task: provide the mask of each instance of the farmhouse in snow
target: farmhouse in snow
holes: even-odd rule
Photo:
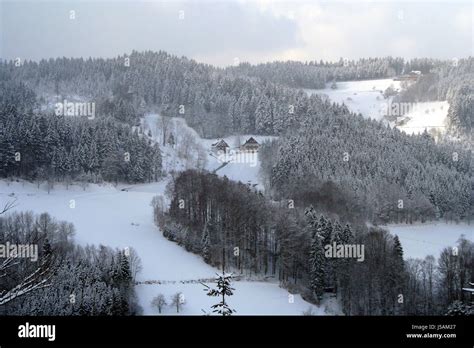
[[[244,144],[240,146],[240,150],[250,152],[257,152],[259,147],[259,143],[252,137],[250,137]]]
[[[412,71],[409,73],[404,75],[398,76],[393,79],[395,81],[417,81],[420,76],[422,75],[420,71]]]
[[[229,145],[222,139],[211,145],[212,150],[216,153],[220,152],[227,153],[228,148],[229,150]]]

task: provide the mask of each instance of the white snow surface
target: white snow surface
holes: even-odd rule
[[[260,179],[260,159],[257,153],[252,154],[239,151],[239,146],[243,144],[247,140],[252,136],[259,144],[278,138],[274,136],[241,135],[237,136],[229,136],[222,139],[230,146],[230,153],[227,157],[222,159],[218,156],[211,154],[211,145],[220,140],[221,139],[201,139],[201,143],[207,151],[208,155],[206,170],[213,171],[223,164],[223,161],[230,161],[227,165],[223,167],[216,172],[219,176],[227,176],[229,179],[251,185],[257,189],[264,190],[263,185]]]
[[[446,101],[438,101],[434,102],[423,102],[415,103],[411,111],[398,119],[403,122],[403,125],[398,125],[397,128],[409,134],[417,134],[421,133],[426,129],[428,132],[433,131],[444,133],[447,125],[447,115],[449,107],[449,103]]]
[[[424,258],[429,255],[438,258],[442,250],[446,247],[453,247],[457,245],[457,241],[463,234],[469,241],[474,241],[474,225],[470,225],[465,223],[460,223],[430,222],[423,224],[419,223],[411,225],[407,224],[392,225],[384,226],[393,234],[398,235],[404,251],[404,258]]]
[[[388,87],[392,86],[396,91],[400,91],[400,81],[395,81],[391,79],[379,79],[375,80],[336,82],[337,88],[332,90],[330,82],[324,89],[304,89],[309,94],[315,94],[325,95],[331,100],[339,104],[343,103],[348,107],[350,111],[357,113],[361,113],[364,117],[378,120],[382,119],[384,115],[383,110],[383,104],[388,103],[391,99],[384,99],[383,93]]]
[[[0,180],[0,203],[16,199],[16,211],[47,212],[57,219],[72,222],[76,229],[75,241],[82,245],[93,244],[97,245],[101,244],[117,248],[134,247],[142,261],[143,269],[136,281],[160,281],[167,284],[141,284],[136,286],[139,302],[144,310],[144,314],[158,314],[157,310],[151,307],[150,303],[153,297],[160,293],[166,294],[167,299],[176,292],[182,292],[187,302],[181,314],[203,315],[202,309],[210,313],[210,305],[217,301],[207,296],[202,285],[197,282],[201,279],[213,279],[219,270],[208,265],[198,256],[187,252],[175,243],[168,241],[154,224],[150,202],[155,195],[163,193],[167,180],[156,183],[126,186],[126,191],[122,191],[122,186],[116,187],[109,185],[89,185],[85,190],[75,184],[67,189],[59,184],[48,194],[44,187],[39,188],[34,184],[23,181],[15,182]],[[304,301],[300,296],[295,294],[293,303],[289,303],[289,293],[273,281],[242,281],[234,281],[235,295],[228,301],[239,314],[266,315],[278,314],[300,315],[311,307],[314,314],[324,314],[324,307],[318,307]],[[163,314],[173,314],[172,308],[168,308]],[[71,199],[75,201],[75,208],[70,208]],[[195,281],[182,285],[181,281]]]
[[[75,240],[82,245],[93,244],[97,245],[101,244],[119,248],[132,247],[137,251],[142,260],[143,270],[138,277],[138,281],[160,281],[166,284],[139,284],[136,288],[140,303],[144,309],[144,314],[157,314],[156,309],[150,307],[151,299],[159,293],[163,293],[168,297],[177,292],[182,292],[187,302],[181,314],[203,314],[202,309],[208,311],[213,300],[205,295],[204,288],[198,281],[202,279],[211,279],[220,271],[203,262],[199,256],[186,252],[182,247],[165,239],[153,222],[150,200],[157,194],[163,194],[167,179],[156,183],[126,186],[126,191],[122,191],[123,186],[103,185],[89,185],[85,190],[75,184],[68,189],[59,184],[48,194],[43,186],[38,189],[36,185],[23,181],[15,182],[0,180],[0,203],[16,199],[16,211],[30,210],[36,213],[48,212],[57,219],[69,221],[75,225],[76,231]],[[313,314],[327,314],[326,303],[319,307],[307,303],[298,295],[294,294],[294,303],[289,302],[289,293],[272,281],[249,281],[243,280],[233,282],[236,291],[230,302],[239,314],[289,314],[300,315],[309,308],[313,308]],[[444,247],[454,246],[461,235],[474,242],[474,229],[472,225],[439,222],[422,224],[385,226],[393,234],[398,235],[403,246],[405,258],[423,258],[430,254],[437,258]],[[167,308],[163,314],[173,314],[173,308]],[[70,208],[71,199],[75,201],[75,208]]]
[[[327,84],[326,88],[318,90],[310,89],[304,90],[309,94],[318,94],[327,96],[331,100],[339,104],[344,103],[350,111],[357,113],[361,113],[363,117],[388,122],[392,127],[395,126],[406,133],[411,134],[415,134],[422,133],[425,129],[429,132],[444,133],[446,129],[447,117],[449,106],[448,101],[423,102],[411,103],[405,107],[406,103],[401,103],[398,105],[399,109],[408,108],[410,111],[404,115],[397,115],[397,121],[388,121],[383,117],[387,114],[387,110],[393,110],[392,97],[385,99],[383,93],[390,85],[395,91],[400,92],[402,88],[400,81],[395,81],[391,79],[379,79],[377,80],[371,80],[336,82],[337,88],[332,90],[331,84]]]

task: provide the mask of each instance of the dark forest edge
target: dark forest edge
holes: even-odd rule
[[[188,251],[201,255],[208,264],[248,276],[269,276],[278,279],[281,286],[292,292],[300,293],[305,300],[318,304],[326,293],[330,292],[336,295],[341,302],[344,313],[348,315],[413,315],[472,314],[472,308],[464,303],[469,295],[460,290],[472,276],[472,256],[474,244],[462,236],[455,248],[446,246],[437,260],[431,255],[423,259],[403,259],[403,250],[398,237],[379,227],[368,227],[364,224],[349,224],[338,218],[330,218],[311,207],[294,207],[270,200],[247,185],[233,182],[210,173],[187,171],[175,177],[169,188],[171,204],[167,212],[161,196],[153,201],[155,221],[166,238],[183,246]],[[364,246],[364,260],[352,258],[327,258],[325,246],[334,245],[355,245]]]
[[[10,315],[41,316],[45,315],[76,316],[90,315],[99,316],[119,316],[140,314],[141,310],[137,303],[134,285],[134,278],[140,267],[140,260],[133,249],[117,250],[104,246],[78,246],[73,242],[74,226],[70,223],[55,220],[48,214],[34,215],[28,211],[20,213],[12,213],[0,217],[0,245],[31,246],[37,248],[35,260],[11,256],[2,259],[0,263],[0,315]]]

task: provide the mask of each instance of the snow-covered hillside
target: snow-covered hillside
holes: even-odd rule
[[[74,185],[67,189],[59,184],[49,195],[44,187],[37,188],[35,184],[24,182],[10,182],[4,180],[0,182],[0,198],[2,202],[16,199],[16,211],[30,210],[36,213],[47,212],[57,219],[69,221],[75,225],[76,232],[75,240],[82,245],[93,244],[97,245],[101,244],[119,248],[131,247],[135,249],[142,260],[143,268],[137,280],[141,282],[150,281],[154,282],[158,281],[168,283],[164,285],[154,284],[144,284],[136,286],[139,302],[144,309],[144,314],[157,314],[150,304],[152,298],[161,292],[167,296],[181,291],[187,303],[183,308],[183,314],[203,314],[202,309],[209,311],[212,300],[207,296],[198,280],[213,278],[218,270],[208,265],[198,256],[187,252],[180,246],[164,238],[158,228],[154,225],[150,203],[153,197],[158,194],[163,194],[167,180],[156,183],[128,186],[124,192],[121,187],[91,185],[85,189]],[[236,290],[231,302],[238,314],[277,314],[300,315],[309,308],[313,309],[314,314],[324,314],[324,307],[314,306],[306,302],[298,295],[294,295],[293,302],[289,302],[289,293],[278,286],[277,282],[235,281]],[[71,209],[71,200],[74,200],[75,207]],[[171,309],[167,314],[173,314]]]
[[[444,247],[453,246],[462,234],[474,242],[474,228],[466,224],[447,224],[439,221],[438,223],[432,223],[408,225],[404,224],[385,226],[392,233],[398,235],[404,248],[404,257],[423,258],[430,254],[437,257]],[[354,105],[358,105],[366,111],[380,107],[380,101],[376,98],[379,93],[392,85],[394,89],[400,89],[400,82],[389,79],[381,80],[357,81],[338,83],[338,90],[326,89],[328,94],[340,101],[349,95],[354,95]],[[410,133],[422,131],[421,125],[431,125],[435,127],[442,122],[449,107],[448,102],[431,102],[429,103],[419,103],[419,106],[410,111],[405,117],[407,123],[402,129]],[[217,174],[221,176],[225,175],[233,180],[237,180],[254,185],[259,189],[263,188],[259,177],[260,162],[257,156],[246,162],[239,163],[238,158],[218,170]],[[176,119],[182,129],[193,138],[193,142],[201,145],[206,151],[206,169],[212,171],[219,167],[223,164],[210,151],[211,145],[219,139],[201,139],[195,131],[187,126],[184,119]],[[231,136],[224,139],[233,151],[247,139],[252,136],[260,143],[277,138],[269,136],[243,135],[239,136]],[[150,128],[159,123],[159,115],[148,115],[146,120],[150,123]],[[153,133],[158,140],[160,135],[157,129]],[[170,150],[165,147],[165,152]]]
[[[405,258],[423,258],[429,255],[433,255],[436,259],[445,247],[451,247],[455,246],[457,241],[462,234],[466,239],[474,241],[474,225],[449,223],[438,222],[432,223],[407,225],[408,224],[392,225],[386,226],[392,234],[398,235],[403,247]]]
[[[377,80],[369,80],[357,81],[337,82],[336,88],[332,89],[329,83],[325,89],[317,90],[308,89],[304,90],[309,94],[315,93],[327,96],[331,100],[340,104],[344,103],[352,112],[360,113],[365,117],[387,122],[393,127],[395,126],[401,130],[409,134],[415,134],[422,133],[425,129],[430,132],[438,133],[442,133],[446,130],[447,115],[450,104],[446,101],[407,103],[397,103],[402,105],[395,105],[392,101],[392,97],[384,98],[383,92],[390,87],[396,92],[400,92],[402,86],[400,81],[395,81],[391,79],[381,79]],[[408,112],[395,115],[394,119],[388,119],[384,116],[392,114],[396,106],[396,110],[409,110]]]
[[[24,181],[14,182],[0,180],[0,201],[17,200],[15,210],[20,211],[30,210],[36,213],[47,212],[55,218],[72,222],[76,229],[75,240],[82,245],[93,244],[97,245],[101,244],[118,248],[133,247],[142,260],[143,270],[138,276],[136,290],[145,315],[158,313],[150,304],[153,297],[160,293],[164,294],[168,298],[177,292],[181,292],[187,302],[180,313],[199,315],[209,311],[215,300],[207,296],[199,282],[213,278],[219,270],[208,265],[198,256],[187,252],[176,244],[165,239],[153,221],[151,201],[154,196],[164,194],[169,177],[159,182],[147,184],[113,186],[109,184],[103,185],[90,185],[85,188],[74,184],[67,189],[59,184],[48,194],[45,188]],[[329,297],[320,308],[303,300],[300,295],[291,295],[284,289],[280,288],[277,281],[258,281],[252,280],[238,280],[233,284],[236,290],[229,303],[237,310],[237,314],[247,314],[260,315],[269,314],[300,315],[309,309],[316,315],[339,314],[338,305]],[[212,172],[223,164],[210,152],[210,146],[215,140],[201,139],[194,130],[188,127],[183,119],[175,118],[169,126],[170,130],[174,132],[176,144],[162,146],[164,168],[167,172],[183,170],[201,165]],[[259,185],[259,160],[242,163],[233,160],[217,171],[217,175],[225,175],[233,180]],[[159,115],[147,115],[142,124],[145,134],[150,134],[153,139],[161,144],[161,121]],[[237,140],[230,137],[225,140],[233,147]],[[256,136],[257,141],[261,142],[268,138]],[[172,309],[164,311],[164,314],[175,314]],[[75,208],[70,208],[73,201]]]
[[[331,100],[340,104],[344,103],[352,112],[361,113],[364,117],[378,120],[382,119],[384,115],[382,105],[384,103],[388,103],[390,99],[384,99],[383,92],[391,86],[396,91],[400,91],[400,81],[395,81],[391,79],[379,79],[377,80],[370,80],[338,82],[335,89],[331,88],[331,84],[328,84],[325,89],[320,90],[308,89],[304,90],[309,94],[318,94],[325,95]]]
[[[251,137],[261,144],[262,143],[276,138],[278,137],[270,136],[243,135],[239,136],[232,136],[223,138],[230,147],[229,155],[222,159],[210,152],[212,144],[216,143],[219,139],[201,139],[201,143],[206,149],[209,157],[208,158],[206,170],[213,171],[222,166],[223,162],[224,161],[229,163],[216,171],[219,176],[227,176],[230,180],[239,181],[253,186],[260,190],[263,190],[263,186],[260,177],[260,160],[257,153],[252,154],[238,151],[238,147]]]
[[[142,260],[143,270],[138,276],[136,290],[145,314],[157,314],[157,310],[151,307],[150,302],[156,294],[163,293],[167,298],[180,291],[187,302],[180,313],[200,315],[208,311],[214,299],[207,297],[200,283],[213,278],[218,270],[206,264],[199,256],[186,252],[182,247],[165,239],[154,223],[150,203],[154,196],[164,194],[169,177],[159,182],[147,184],[114,186],[110,185],[90,185],[85,188],[74,184],[67,189],[59,184],[48,194],[45,188],[23,181],[15,182],[0,180],[0,201],[16,200],[16,211],[30,210],[36,213],[48,212],[55,218],[72,222],[76,228],[76,241],[81,244],[101,244],[119,248],[133,247]],[[176,131],[176,143],[162,147],[164,167],[167,172],[200,166],[223,176],[262,188],[259,176],[260,161],[256,158],[241,162],[237,157],[221,168],[223,163],[211,151],[211,145],[219,139],[201,139],[194,130],[188,127],[183,119],[174,119],[171,128]],[[237,280],[234,285],[236,292],[229,302],[238,314],[286,314],[299,315],[311,308],[314,315],[340,314],[335,298],[326,298],[320,307],[309,304],[298,295],[292,296],[275,281],[252,280]],[[430,253],[437,257],[442,248],[453,245],[462,233],[473,241],[473,233],[470,225],[437,224],[388,226],[389,230],[400,237],[406,257],[424,257]],[[161,144],[160,116],[148,115],[142,123],[143,131]],[[234,150],[252,135],[224,138]],[[273,137],[252,136],[260,143]],[[171,308],[167,308],[163,314],[175,314]],[[71,201],[76,207],[71,208]]]
[[[444,133],[447,125],[447,115],[449,107],[449,103],[446,101],[439,101],[435,102],[420,102],[414,104],[411,111],[403,116],[398,118],[397,123],[398,123],[397,128],[409,134],[415,134],[422,133],[425,129],[429,132]]]

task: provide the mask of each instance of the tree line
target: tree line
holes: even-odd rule
[[[137,304],[134,287],[134,272],[139,262],[133,249],[127,250],[115,250],[104,246],[96,247],[92,246],[82,247],[73,242],[74,226],[70,223],[55,220],[48,214],[34,215],[28,211],[20,213],[10,213],[0,217],[0,245],[34,245],[38,246],[38,261],[34,262],[27,258],[8,257],[0,261],[0,313],[5,315],[136,315],[141,310]]]
[[[235,133],[248,134],[278,134],[299,124],[299,104],[305,104],[307,97],[305,92],[241,74],[232,73],[182,57],[177,57],[162,51],[156,52],[133,52],[129,55],[108,59],[56,58],[38,62],[26,61],[17,66],[14,61],[0,61],[0,76],[5,80],[11,80],[24,83],[38,94],[39,100],[46,104],[53,99],[80,98],[97,103],[98,117],[111,116],[134,126],[144,111],[154,111],[166,116],[177,116],[184,117],[189,125],[194,128],[204,137],[218,137]],[[337,110],[341,108],[316,97],[320,109]]]
[[[375,121],[368,121],[357,115],[316,112],[310,109],[301,129],[289,132],[277,140],[263,144],[260,153],[263,176],[268,192],[275,200],[292,199],[299,205],[315,204],[324,210],[341,214],[349,221],[354,218],[366,219],[374,223],[406,222],[423,221],[438,219],[470,221],[474,216],[474,161],[471,153],[454,144],[438,143],[426,132],[420,135],[409,135]]]
[[[413,84],[407,86],[396,99],[402,102],[417,102],[443,100],[447,100],[450,105],[448,112],[449,127],[454,133],[466,136],[472,141],[472,136],[474,124],[474,58],[471,57],[467,58],[448,61],[441,65],[434,67],[426,74],[422,76]]]
[[[326,87],[329,82],[340,81],[350,81],[389,78],[415,70],[423,73],[427,73],[432,69],[442,64],[442,61],[431,59],[416,59],[408,60],[398,57],[383,57],[381,58],[363,58],[358,60],[342,59],[336,62],[312,61],[307,62],[289,61],[279,61],[254,65],[247,63],[242,63],[237,66],[226,68],[226,72],[233,74],[241,74],[251,77],[256,77],[262,80],[271,82],[295,88],[318,89],[322,89]]]
[[[299,292],[308,301],[318,303],[331,292],[337,296],[344,312],[349,315],[367,315],[444,314],[448,312],[449,306],[457,301],[468,301],[467,295],[460,290],[472,280],[472,262],[474,262],[473,243],[461,237],[457,249],[447,248],[441,253],[438,263],[432,255],[425,260],[404,259],[402,246],[398,237],[379,227],[370,227],[356,222],[348,223],[333,213],[322,213],[320,209],[312,206],[304,207],[277,204],[243,183],[233,182],[210,173],[189,170],[176,176],[168,189],[170,205],[168,210],[162,199],[156,198],[153,203],[155,220],[165,237],[202,256],[207,263],[228,271],[235,271],[248,276],[268,276],[277,278],[282,286],[293,292]],[[354,247],[364,247],[362,255],[342,255],[328,254],[329,247],[335,244]],[[417,268],[412,265],[424,265]]]
[[[161,153],[158,144],[153,143],[148,137],[139,131],[110,117],[90,120],[84,117],[63,116],[52,113],[34,111],[36,102],[34,95],[24,84],[11,81],[0,83],[0,177],[16,176],[38,181],[40,183],[46,181],[51,184],[55,181],[69,182],[75,180],[90,182],[111,181],[140,182],[157,180],[161,174]]]

